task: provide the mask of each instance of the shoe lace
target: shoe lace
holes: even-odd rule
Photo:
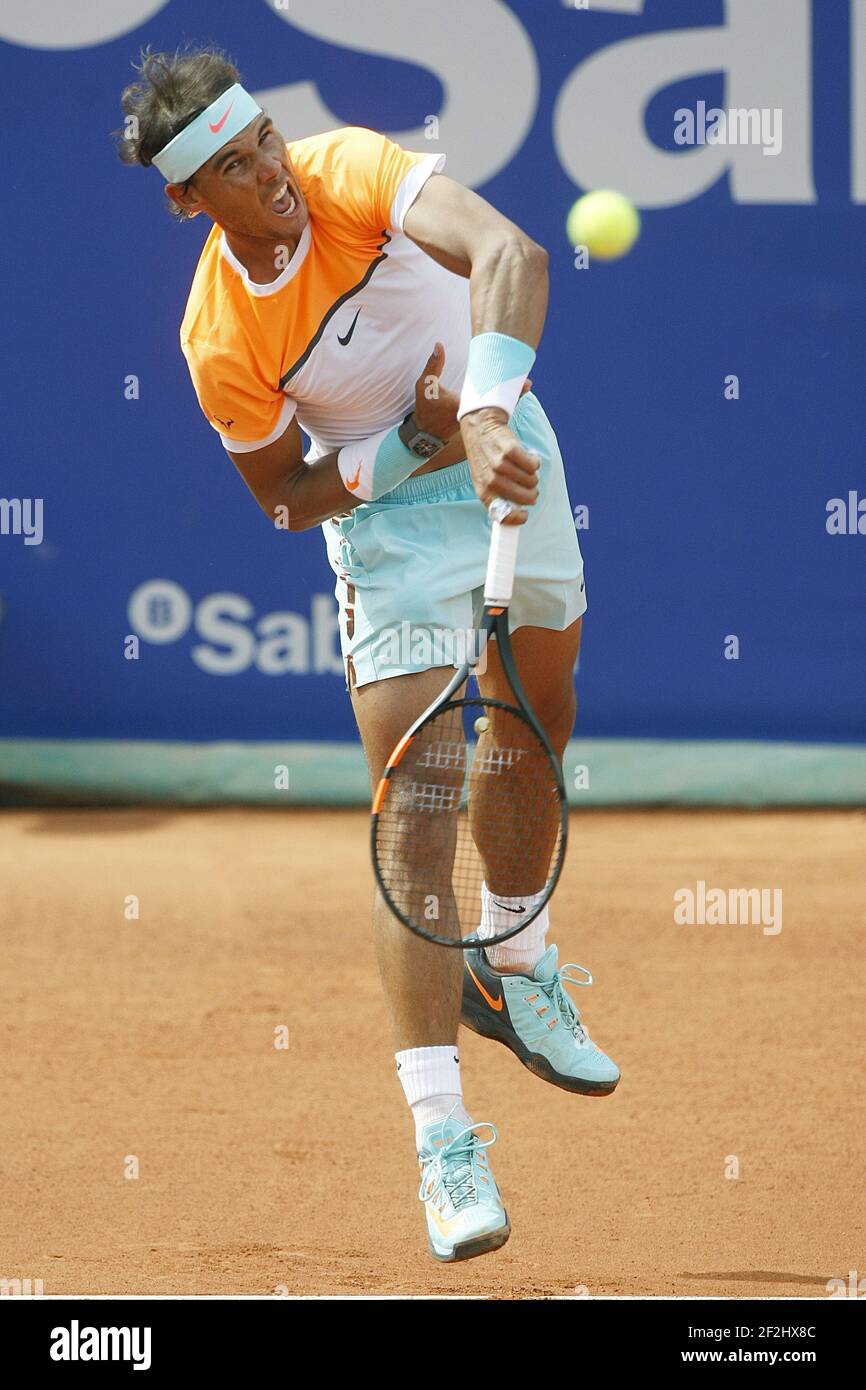
[[[580,1044],[589,1043],[589,1038],[580,1021],[580,1014],[564,987],[567,982],[580,987],[587,987],[593,984],[593,976],[589,970],[575,963],[566,962],[558,969],[550,980],[540,982],[541,987],[562,1019],[564,1025],[575,1037]],[[569,972],[580,971],[586,978],[579,977]]]
[[[496,1141],[497,1133],[495,1126],[488,1122],[479,1122],[462,1129],[433,1156],[429,1165],[424,1166],[418,1195],[421,1201],[433,1201],[443,1188],[456,1212],[477,1200],[477,1192],[474,1160],[480,1150],[486,1149]],[[476,1131],[488,1129],[491,1133],[489,1138],[481,1138]]]

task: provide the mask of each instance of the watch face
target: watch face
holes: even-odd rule
[[[423,431],[419,431],[410,442],[409,447],[412,452],[419,457],[426,458],[432,457],[442,446],[441,442],[433,436]]]

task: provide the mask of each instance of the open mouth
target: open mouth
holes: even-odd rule
[[[287,179],[285,180],[277,191],[271,201],[271,210],[279,216],[291,216],[297,208],[296,198],[289,188]]]

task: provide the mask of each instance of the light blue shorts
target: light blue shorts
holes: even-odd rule
[[[449,468],[408,480],[381,498],[323,524],[329,559],[338,580],[335,587],[347,688],[432,667],[459,665],[465,659],[468,640],[481,612],[491,522],[473,487],[466,460]],[[538,398],[528,391],[519,401],[509,425],[524,445],[537,451],[542,459],[538,498],[520,535],[513,599],[509,609],[509,629],[530,625],[563,631],[586,611],[583,566],[558,441]]]

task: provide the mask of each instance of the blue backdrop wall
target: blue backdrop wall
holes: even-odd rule
[[[866,5],[860,0],[593,0],[590,6],[549,0],[329,3],[271,0],[93,0],[85,6],[5,0],[0,26],[5,122],[4,218],[5,401],[0,490],[0,735],[5,739],[353,740],[356,735],[341,675],[331,577],[320,532],[289,536],[268,526],[199,412],[178,346],[177,330],[205,227],[177,225],[164,213],[159,175],[119,165],[108,135],[120,122],[118,96],[141,43],[170,49],[183,39],[217,40],[238,59],[247,85],[265,98],[287,139],[350,122],[373,126],[412,148],[445,150],[449,174],[473,185],[550,250],[551,309],[533,380],[563,444],[573,501],[582,512],[589,606],[580,679],[582,737],[866,742],[866,469],[863,452],[866,303]],[[620,187],[642,205],[643,235],[629,258],[578,268],[563,227],[570,204],[586,186]],[[679,144],[688,110],[700,138],[702,103],[764,112],[751,144]],[[260,626],[273,613],[286,614],[275,639]],[[125,638],[140,635],[139,660],[125,659]]]

